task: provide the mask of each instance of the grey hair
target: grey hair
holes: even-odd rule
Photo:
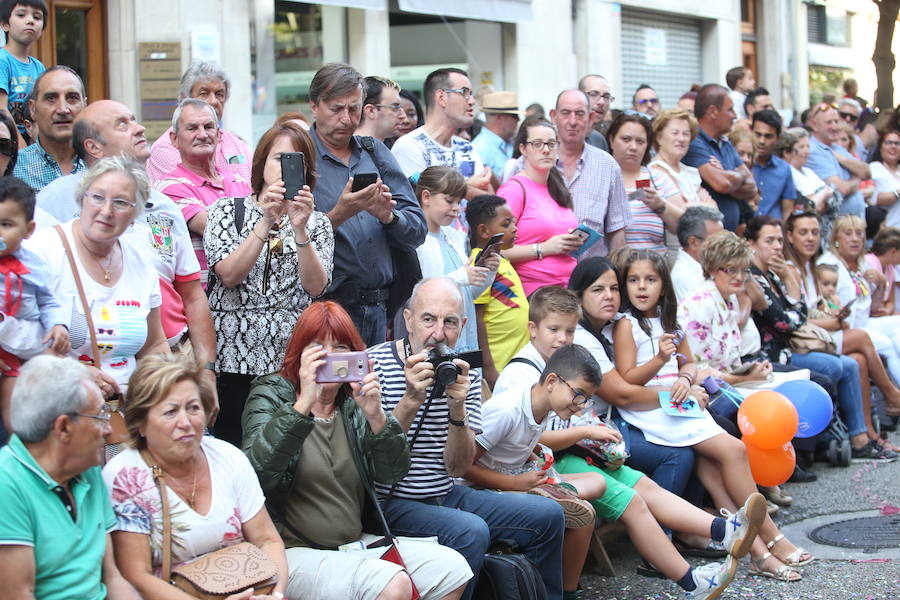
[[[205,109],[209,111],[218,127],[218,116],[212,106],[203,100],[195,98],[185,98],[180,101],[173,114],[171,125],[174,132],[177,136],[178,131],[178,127],[183,109],[189,106],[201,109]]]
[[[84,384],[91,380],[87,368],[72,358],[67,357],[63,358],[42,354],[30,360],[24,364],[12,393],[11,406],[11,426],[14,433],[25,442],[32,443],[41,442],[49,435],[57,418],[61,415],[76,413],[85,409],[88,401],[88,389]]]
[[[690,236],[701,238],[706,237],[706,221],[718,222],[722,222],[724,218],[723,214],[718,210],[708,206],[700,205],[696,205],[688,207],[680,218],[677,224],[677,237],[682,248],[687,248]]]
[[[852,98],[842,98],[838,104],[838,108],[845,106],[849,106],[856,109],[856,110],[861,112],[862,108],[859,102]]]
[[[803,127],[792,127],[785,130],[788,133],[797,137],[798,139],[803,138],[809,138],[809,131]]]
[[[225,87],[225,92],[226,102],[230,95],[231,82],[224,70],[216,62],[194,62],[188,68],[182,76],[180,84],[179,100],[183,100],[191,97],[191,93],[195,85],[199,82],[215,79],[221,80]]]
[[[462,288],[457,282],[447,277],[431,277],[423,279],[416,283],[408,300],[406,306],[411,311],[415,301],[415,300],[420,292],[421,287],[428,282],[436,280],[442,280],[452,287],[456,292],[459,298],[460,308],[461,306],[460,316],[464,316],[465,311]]]
[[[76,189],[76,201],[81,208],[85,193],[98,178],[110,172],[119,172],[129,177],[135,185],[135,208],[134,217],[141,215],[144,211],[149,196],[150,188],[149,179],[144,166],[132,159],[119,155],[101,158],[91,166],[80,181]]]

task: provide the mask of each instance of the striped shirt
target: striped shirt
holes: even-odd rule
[[[427,400],[423,402],[407,434],[410,441],[421,423],[421,430],[411,450],[411,467],[405,478],[394,486],[393,496],[416,500],[445,496],[452,489],[453,481],[446,470],[443,454],[447,442],[449,422],[449,410],[446,398],[435,398],[426,415],[423,410]],[[404,395],[406,388],[404,365],[398,354],[396,342],[390,341],[374,346],[368,350],[369,357],[374,360],[374,368],[379,378],[383,408],[387,412],[392,412]],[[466,402],[469,426],[476,434],[481,433],[481,377],[478,369],[468,371],[471,383]],[[378,494],[385,495],[391,493],[391,487],[375,483]],[[426,399],[432,394],[430,385],[425,394]]]
[[[628,203],[631,213],[632,221],[627,227],[625,233],[625,243],[630,247],[640,249],[648,249],[662,254],[666,252],[665,228],[661,217],[652,211],[641,199],[629,199]],[[678,188],[669,176],[661,171],[657,171],[651,175],[650,170],[645,166],[641,166],[639,179],[649,179],[661,198],[666,199],[679,193]],[[630,194],[636,190],[626,188],[626,192]]]

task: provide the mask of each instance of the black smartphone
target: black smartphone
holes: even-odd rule
[[[284,152],[280,157],[282,176],[285,188],[284,198],[287,200],[293,200],[305,184],[304,155],[302,152]]]
[[[477,254],[473,265],[480,267],[484,266],[484,262],[493,255],[499,252],[505,234],[501,233],[492,236],[481,252]]]
[[[369,173],[357,173],[353,175],[353,182],[351,192],[357,192],[375,183],[378,178],[378,173],[371,172]]]

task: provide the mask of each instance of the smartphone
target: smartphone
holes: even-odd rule
[[[353,175],[353,182],[351,192],[357,192],[375,183],[378,178],[378,173],[371,172],[367,173],[357,173]]]
[[[642,189],[651,187],[651,183],[650,179],[640,179],[635,181],[635,188],[638,189]]]
[[[643,201],[645,196],[644,188],[640,188],[632,191],[628,193],[628,201]]]
[[[503,232],[492,236],[481,252],[477,254],[474,262],[474,266],[483,267],[486,260],[499,252],[503,241],[504,236]]]
[[[280,157],[282,176],[285,188],[284,198],[287,200],[293,200],[305,184],[304,155],[302,152],[284,152]]]
[[[841,309],[842,311],[847,310],[849,310],[852,305],[856,300],[858,298],[854,297]]]
[[[350,352],[330,353],[325,358],[326,363],[317,370],[316,383],[351,382],[360,382],[369,372],[368,354],[364,351]]]

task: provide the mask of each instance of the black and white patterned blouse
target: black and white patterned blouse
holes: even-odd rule
[[[263,279],[268,243],[264,246],[244,281],[234,288],[227,288],[217,278],[209,294],[209,303],[217,339],[217,371],[250,375],[261,375],[278,370],[281,366],[287,341],[299,316],[313,300],[302,286],[292,226],[285,215],[277,235],[284,242],[282,251],[271,253],[267,292],[263,294]],[[245,240],[263,216],[252,197],[244,198],[245,216],[240,235],[236,230],[234,218],[234,202],[242,199],[224,198],[210,207],[204,241],[205,251],[210,268],[233,252]],[[308,236],[330,282],[333,262],[334,236],[330,222],[323,213],[314,211],[307,222]]]

